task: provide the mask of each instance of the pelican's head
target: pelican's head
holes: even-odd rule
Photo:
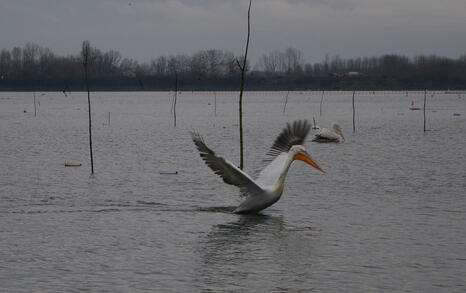
[[[342,137],[343,140],[345,140],[344,136],[343,135],[342,130],[340,126],[337,122],[333,122],[332,125],[333,130]]]
[[[295,145],[290,148],[289,154],[290,152],[293,156],[293,160],[300,160],[305,162],[320,171],[324,173],[326,172],[311,158],[311,157],[307,152],[303,145]]]

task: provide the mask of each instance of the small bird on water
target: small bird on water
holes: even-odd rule
[[[236,213],[256,213],[274,204],[280,199],[284,189],[285,178],[292,163],[296,160],[300,160],[305,162],[323,173],[326,173],[310,156],[303,145],[311,127],[306,120],[303,121],[299,120],[287,125],[276,139],[265,159],[269,164],[260,172],[258,177],[254,179],[230,162],[221,157],[216,155],[211,149],[207,147],[201,135],[195,132],[191,132],[192,138],[202,158],[208,166],[228,184],[236,186],[240,188],[240,195],[245,198],[241,203],[234,211]]]
[[[326,128],[319,128],[317,133],[313,139],[312,140],[313,142],[326,143],[337,143],[344,142],[345,140],[341,128],[339,124],[333,121],[332,126],[332,130],[330,130]]]

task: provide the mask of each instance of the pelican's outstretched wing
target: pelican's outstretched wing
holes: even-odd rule
[[[218,156],[209,148],[205,144],[202,137],[198,133],[194,132],[190,132],[193,140],[196,146],[200,153],[201,157],[210,168],[218,175],[222,178],[225,183],[239,187],[241,192],[241,196],[245,196],[249,195],[253,196],[262,194],[264,191],[261,187],[256,184],[251,177],[228,161]]]
[[[266,155],[265,161],[271,161],[273,160],[282,153],[288,152],[293,145],[302,145],[304,142],[310,130],[311,126],[306,120],[299,120],[292,123],[293,124],[287,123],[287,127],[283,129],[281,133],[276,139],[273,145],[269,151]]]

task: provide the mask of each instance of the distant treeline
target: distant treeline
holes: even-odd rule
[[[347,59],[343,59],[338,56],[326,57],[324,61],[312,64],[305,61],[302,52],[293,48],[289,48],[284,51],[275,51],[262,55],[254,66],[247,65],[246,90],[378,90],[453,89],[466,89],[466,54],[456,59],[430,55],[420,55],[412,58],[396,55]],[[160,56],[148,62],[141,63],[129,58],[123,58],[119,52],[112,50],[105,52],[92,47],[90,65],[91,90],[172,90],[174,86],[175,74],[178,78],[178,89],[183,90],[239,90],[239,70],[237,64],[242,57],[227,51],[217,50],[204,50],[192,55],[182,55]],[[17,47],[10,50],[3,49],[0,54],[0,90],[6,91],[23,90],[44,90],[77,91],[84,90],[82,58],[80,54],[63,56],[57,55],[51,50],[28,42],[23,48]]]

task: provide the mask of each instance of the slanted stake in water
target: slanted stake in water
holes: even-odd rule
[[[289,95],[289,89],[288,91],[285,98],[284,106],[283,110],[283,114],[285,114],[286,108],[287,103]]]

